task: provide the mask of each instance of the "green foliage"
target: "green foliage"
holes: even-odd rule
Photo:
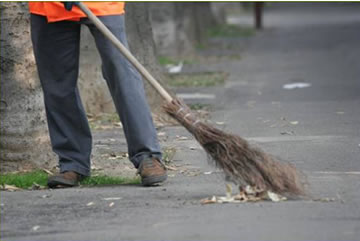
[[[207,72],[205,73],[183,74],[169,75],[168,78],[168,83],[170,86],[177,87],[207,87],[214,86],[222,84],[224,84],[226,78],[227,78],[228,74],[223,72]]]
[[[211,37],[249,37],[255,34],[255,29],[251,27],[241,27],[237,25],[227,24],[223,25],[217,25],[208,30],[208,36]]]
[[[169,57],[165,56],[158,56],[158,60],[159,64],[164,66],[170,64],[177,64],[179,63],[175,60]]]
[[[86,186],[97,186],[112,185],[131,184],[140,184],[141,182],[140,177],[133,178],[123,177],[115,177],[103,175],[98,175],[100,176],[95,176],[86,178],[83,180],[82,180],[80,184]]]
[[[24,173],[19,173],[1,174],[0,177],[0,184],[3,185],[5,184],[15,186],[19,188],[31,188],[34,183],[38,184],[42,186],[46,186],[47,182],[48,174],[43,171],[39,170],[36,171]]]
[[[19,188],[26,189],[31,188],[35,184],[42,186],[47,186],[48,174],[41,170],[38,170],[30,172],[22,173],[18,173],[0,174],[0,186],[5,184],[15,186]],[[112,185],[129,184],[140,184],[140,177],[133,178],[121,177],[114,177],[103,175],[95,176],[85,178],[80,184],[84,186]]]
[[[181,59],[169,57],[167,56],[158,56],[158,61],[160,65],[165,66],[169,64],[174,65],[176,65],[180,63],[181,62],[183,62],[183,64],[194,64],[198,62],[193,58],[191,57],[181,58]]]

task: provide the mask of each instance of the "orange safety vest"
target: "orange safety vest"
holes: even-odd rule
[[[77,7],[74,5],[71,11],[67,11],[64,7],[63,3],[59,2],[29,2],[29,9],[31,13],[39,15],[46,16],[49,22],[64,21],[62,20],[78,21],[82,18],[87,16]],[[125,2],[84,2],[91,11],[97,16],[114,15],[124,14],[124,10]]]

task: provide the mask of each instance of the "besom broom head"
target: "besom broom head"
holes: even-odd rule
[[[305,193],[301,175],[292,164],[278,160],[258,148],[252,146],[244,139],[235,135],[227,133],[197,119],[188,106],[181,100],[176,98],[164,106],[165,111],[174,118],[190,132],[201,145],[218,167],[222,169],[227,177],[233,182],[240,185],[248,185],[256,187],[261,190],[270,190],[279,194],[292,195],[304,195]]]

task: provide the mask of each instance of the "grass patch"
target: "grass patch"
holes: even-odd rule
[[[218,25],[213,27],[208,30],[208,37],[249,37],[254,35],[256,31],[251,27],[241,27],[237,25],[227,24],[223,25]]]
[[[219,85],[224,84],[225,81],[228,75],[227,73],[223,72],[210,72],[206,73],[184,74],[169,75],[168,78],[168,83],[170,86],[177,87],[207,87]]]
[[[46,186],[47,182],[48,174],[43,171],[39,170],[36,171],[24,173],[19,173],[1,174],[0,177],[0,184],[3,185],[5,184],[15,186],[19,188],[24,188],[22,189],[30,188],[32,187],[34,183],[38,184],[42,186]]]
[[[84,186],[97,186],[112,185],[131,184],[140,184],[141,182],[140,177],[133,178],[121,177],[115,177],[103,175],[98,175],[100,176],[95,176],[86,178],[83,180],[82,180],[80,184]]]
[[[160,64],[161,65],[166,66],[164,65],[173,64],[178,64],[178,60],[177,62],[176,60],[166,56],[158,56],[158,61]]]
[[[196,59],[195,59],[191,57],[178,59],[179,58],[174,58],[167,56],[158,56],[158,60],[159,64],[163,66],[170,65],[177,65],[181,62],[183,62],[183,64],[193,64],[197,63]]]
[[[0,174],[0,186],[5,184],[17,187],[23,189],[27,189],[31,188],[35,184],[42,186],[47,186],[48,174],[41,170],[31,171],[33,172],[22,173],[18,173]],[[133,178],[121,177],[114,177],[103,175],[99,175],[97,176],[87,177],[79,183],[83,186],[93,186],[110,185],[133,184],[140,184],[141,182],[140,177]]]
[[[172,147],[165,147],[167,148],[163,148],[163,156],[162,158],[165,164],[167,164],[171,163],[176,153],[176,148]]]

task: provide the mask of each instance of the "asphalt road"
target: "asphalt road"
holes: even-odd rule
[[[308,175],[310,199],[276,203],[268,202],[255,203],[200,205],[199,199],[224,193],[224,183],[220,174],[216,172],[206,175],[202,173],[214,169],[207,165],[203,152],[192,139],[178,145],[179,150],[175,159],[190,164],[189,169],[200,171],[200,175],[188,175],[178,174],[170,178],[165,186],[150,188],[136,186],[125,186],[37,191],[1,192],[1,240],[221,240],[360,240],[360,57],[360,11],[359,5],[339,4],[317,4],[313,6],[306,4],[273,4],[264,17],[266,29],[252,38],[240,60],[217,64],[209,67],[229,71],[230,76],[224,88],[206,89],[203,93],[213,94],[217,97],[212,102],[218,110],[213,113],[213,120],[226,122],[225,129],[240,134],[270,152],[294,163]],[[282,85],[297,82],[311,83],[310,87],[287,90]],[[169,134],[179,133],[188,135],[182,128],[168,129]],[[231,19],[238,22],[243,19]]]

